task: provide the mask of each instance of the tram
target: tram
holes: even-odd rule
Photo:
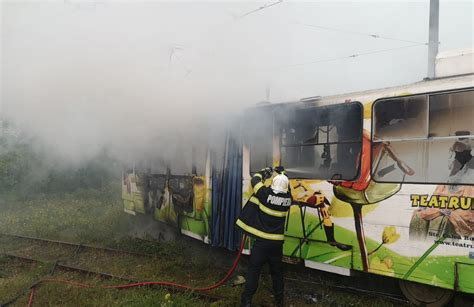
[[[286,103],[262,104],[248,110],[226,136],[218,150],[203,144],[190,150],[177,150],[176,160],[165,163],[149,163],[145,166],[136,165],[124,171],[122,196],[125,212],[135,215],[147,215],[209,245],[236,249],[242,234],[235,228],[235,219],[252,194],[250,183],[251,176],[264,167],[281,165],[285,167],[295,203],[286,217],[284,255],[287,262],[299,262],[309,269],[321,270],[349,276],[358,271],[399,279],[403,293],[413,302],[427,304],[444,304],[450,300],[454,291],[474,294],[474,162],[472,158],[474,142],[474,76],[473,72],[461,75],[451,75],[402,86],[323,97],[313,97]],[[324,202],[310,206],[306,201],[314,195],[323,195]]]

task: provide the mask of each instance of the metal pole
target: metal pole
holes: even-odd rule
[[[428,73],[427,78],[431,79],[435,78],[435,63],[436,57],[438,53],[439,39],[439,0],[430,0],[430,4],[429,27],[429,33],[428,56]]]

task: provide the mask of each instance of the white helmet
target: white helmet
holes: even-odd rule
[[[287,176],[282,174],[276,175],[273,179],[271,187],[274,193],[278,194],[281,193],[287,193],[288,191],[288,187],[289,181]]]

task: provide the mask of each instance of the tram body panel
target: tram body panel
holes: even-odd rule
[[[450,156],[451,151],[470,146],[474,129],[471,121],[454,121],[439,115],[451,112],[457,118],[470,118],[474,99],[454,95],[439,98],[442,103],[436,101],[442,93],[472,92],[473,75],[418,83],[400,87],[319,98],[314,100],[258,107],[264,111],[272,110],[271,124],[265,123],[255,144],[248,142],[244,130],[236,165],[228,164],[234,171],[240,167],[239,183],[221,177],[222,184],[216,185],[217,174],[212,172],[213,159],[208,156],[205,170],[199,174],[148,173],[133,170],[124,172],[122,188],[124,211],[130,214],[152,214],[156,220],[177,228],[184,234],[209,243],[217,236],[224,236],[233,230],[233,223],[225,220],[226,229],[217,229],[220,219],[238,212],[237,207],[245,205],[252,193],[250,178],[261,167],[282,165],[288,168],[292,194],[298,205],[292,206],[287,217],[283,252],[286,260],[293,262],[303,262],[306,267],[350,276],[356,270],[474,294],[474,238],[473,197],[474,183],[466,165],[461,176],[449,169],[455,163]],[[357,113],[358,135],[344,128],[341,122],[329,123],[322,118],[312,122],[319,130],[298,132],[301,123],[311,128],[312,117],[296,111],[294,119],[282,117],[286,111],[304,108],[341,108],[350,103],[361,106],[352,110]],[[417,98],[387,105],[401,103],[407,105],[407,118],[390,118],[384,115],[377,119],[377,105],[381,106],[385,100],[412,97]],[[238,201],[229,213],[225,198],[219,199],[222,187],[230,182],[240,189],[240,196],[229,195]],[[323,207],[299,206],[315,193],[323,196],[327,201]],[[457,110],[430,111],[430,100],[437,109],[449,104],[459,105]],[[264,144],[258,151],[264,158],[255,154],[257,144]],[[143,183],[143,174],[148,174],[148,185]],[[337,244],[331,244],[328,235],[332,235]],[[348,250],[341,249],[341,244],[353,247]],[[243,252],[250,253],[250,242]],[[348,160],[351,168],[348,172],[345,165]],[[351,181],[351,176],[357,173],[357,178]],[[314,109],[315,116],[321,110]],[[255,126],[250,131],[259,131]]]

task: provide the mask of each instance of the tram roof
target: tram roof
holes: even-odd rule
[[[474,73],[469,74],[445,77],[432,79],[428,79],[408,84],[397,86],[374,89],[368,90],[323,96],[315,96],[302,98],[297,100],[273,103],[269,102],[262,102],[254,106],[256,108],[272,108],[281,106],[298,104],[303,105],[312,105],[321,106],[354,101],[358,101],[364,104],[372,102],[379,98],[392,97],[423,93],[437,91],[456,89],[469,88],[474,87]]]

